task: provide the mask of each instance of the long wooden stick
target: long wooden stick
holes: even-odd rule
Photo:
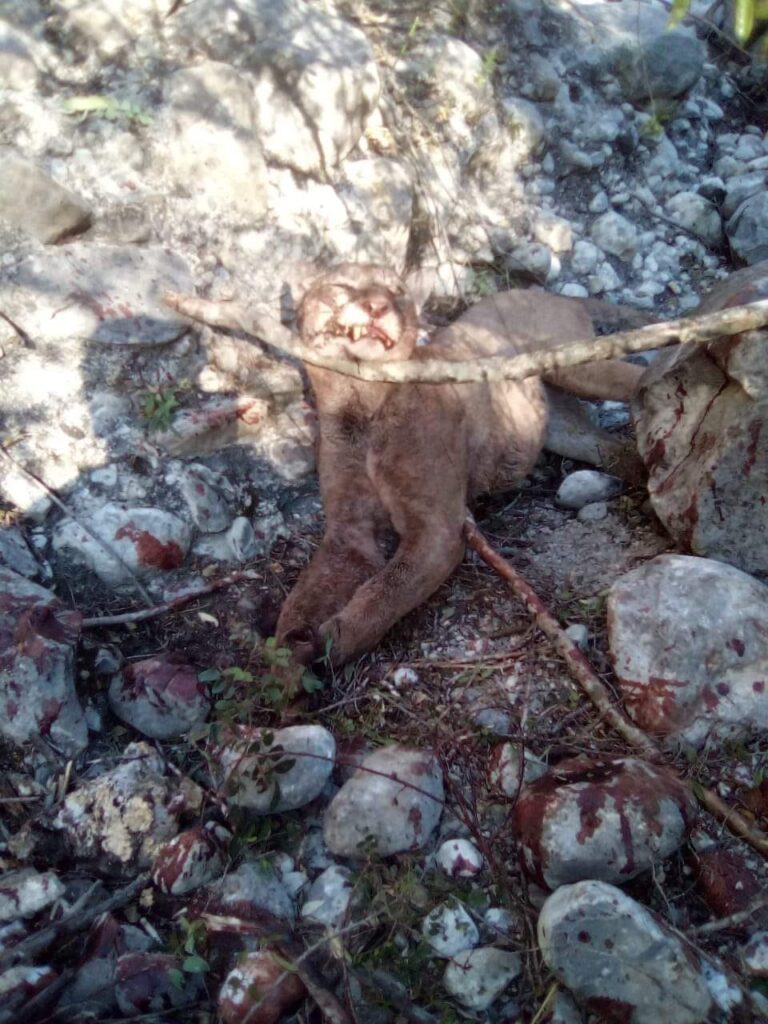
[[[273,347],[314,366],[325,368],[364,381],[440,383],[469,383],[520,380],[556,369],[612,358],[675,344],[695,343],[702,344],[768,325],[768,299],[715,312],[652,324],[639,329],[611,334],[597,338],[573,340],[547,350],[507,357],[474,358],[466,361],[435,360],[373,361],[360,362],[323,357],[301,344],[287,327],[264,311],[232,302],[215,302],[169,292],[164,297],[166,303],[176,311],[195,320],[216,326],[239,330],[262,339]]]
[[[570,673],[595,706],[605,721],[636,750],[651,761],[662,762],[666,759],[658,746],[613,704],[609,692],[597,675],[586,657],[567,636],[562,628],[533,589],[502,556],[497,553],[477,527],[473,517],[468,512],[464,527],[464,533],[469,546],[493,569],[499,574],[515,593],[532,616],[536,624],[547,637],[564,660]],[[709,789],[688,783],[688,788],[703,807],[720,820],[736,835],[743,839],[764,857],[768,859],[768,835],[753,826],[738,812],[729,807],[722,799]]]

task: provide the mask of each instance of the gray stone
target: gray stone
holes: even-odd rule
[[[209,208],[229,210],[239,221],[250,226],[265,215],[267,208],[267,168],[258,137],[260,110],[251,74],[216,61],[207,61],[173,73],[166,81],[163,89],[164,105],[155,119],[152,132],[155,164],[172,186],[187,192],[207,212]]]
[[[768,259],[768,192],[762,191],[744,200],[726,224],[726,232],[732,253],[742,263],[752,265]]]
[[[160,344],[177,338],[189,328],[187,324],[161,301],[165,290],[189,293],[194,291],[194,283],[188,268],[180,257],[162,248],[105,246],[83,243],[72,244],[32,255],[16,269],[11,279],[0,284],[0,300],[7,315],[39,342],[53,342],[74,337],[105,343],[135,346]]]
[[[633,224],[620,214],[614,211],[609,211],[598,217],[591,226],[590,234],[595,243],[604,251],[623,260],[630,260],[637,249],[639,241],[637,229]]]
[[[638,450],[649,472],[648,491],[655,512],[681,549],[730,562],[750,572],[768,571],[768,535],[763,527],[765,506],[768,501],[768,431],[765,427],[768,410],[768,333],[754,330],[704,346],[685,346],[660,353],[645,373],[633,404]],[[713,289],[698,309],[711,313],[735,303],[748,303],[768,296],[768,262],[732,274]]]
[[[43,738],[68,757],[74,757],[86,747],[87,729],[84,715],[75,690],[75,645],[79,637],[81,613],[67,610],[51,592],[8,569],[0,568],[0,729],[0,733],[15,743],[25,743],[34,737]]]
[[[231,838],[231,834],[220,825],[211,822],[187,829],[160,846],[156,852],[152,867],[152,881],[160,892],[174,896],[187,893],[211,881],[221,874],[226,864],[225,845]]]
[[[21,919],[32,918],[64,895],[65,887],[56,874],[52,872],[41,873],[30,867],[4,873],[0,878],[0,922],[11,922]]]
[[[591,880],[563,886],[547,899],[539,916],[538,935],[542,956],[555,977],[569,989],[584,1009],[601,1015],[605,1006],[618,1006],[626,1019],[638,1024],[703,1024],[713,1007],[712,997],[688,945],[661,924],[654,915],[615,887],[604,882]]]
[[[0,81],[5,89],[22,90],[30,90],[35,88],[39,73],[35,58],[35,51],[39,50],[40,43],[6,20],[0,20]]]
[[[522,962],[519,954],[489,946],[463,952],[456,955],[449,963],[444,974],[443,983],[448,993],[464,1006],[471,1010],[481,1011],[486,1010],[502,993],[509,984],[518,977],[522,969]]]
[[[501,105],[503,116],[503,123],[512,137],[513,141],[520,150],[519,157],[534,157],[541,149],[546,137],[544,120],[536,105],[520,98],[508,96],[502,98]]]
[[[577,518],[580,522],[590,523],[602,521],[608,516],[608,507],[605,501],[599,501],[597,502],[591,502],[585,505],[578,511]]]
[[[100,544],[74,520],[63,520],[54,531],[53,546],[55,551],[77,561],[93,571],[107,584],[116,587],[129,584],[133,576],[145,577],[181,567],[188,550],[191,538],[191,527],[172,513],[156,508],[124,508],[114,503],[109,502],[88,517],[87,524],[91,531],[105,542],[106,548]]]
[[[212,705],[208,687],[198,679],[198,671],[194,666],[184,663],[182,658],[166,653],[160,656],[129,663],[111,681],[108,693],[109,705],[115,715],[146,736],[155,739],[168,739],[183,735],[206,720]]]
[[[205,4],[184,5],[173,18],[172,32],[177,40],[192,51],[202,51],[213,59],[246,70],[252,79],[255,98],[255,133],[268,159],[303,173],[322,174],[337,165],[354,147],[379,99],[380,83],[371,47],[362,31],[316,7],[289,0],[213,0]]]
[[[273,866],[262,858],[257,861],[246,860],[235,870],[229,872],[211,884],[195,891],[193,905],[198,906],[210,914],[246,920],[251,919],[261,911],[283,920],[292,921],[296,918],[295,906],[289,894],[278,877]]]
[[[713,204],[703,196],[693,192],[682,191],[667,199],[666,206],[667,213],[675,223],[693,232],[702,238],[709,246],[717,247],[722,243],[723,231],[719,212]]]
[[[483,869],[483,856],[474,844],[466,839],[459,838],[444,841],[435,854],[435,862],[449,878],[468,878],[476,876]]]
[[[526,873],[542,887],[554,890],[560,885],[589,878],[622,883],[649,869],[678,849],[684,841],[695,808],[688,790],[674,775],[635,758],[595,761],[585,757],[560,762],[555,770],[526,785],[520,793],[513,812],[513,826]]]
[[[631,101],[656,100],[681,96],[691,88],[701,76],[706,56],[706,49],[703,43],[688,31],[670,30],[641,45],[639,50],[628,49],[620,52],[615,62],[615,70],[623,85],[625,94]]]
[[[28,233],[44,243],[52,243],[84,231],[90,225],[91,213],[87,205],[68,189],[59,184],[36,165],[24,159],[10,149],[0,149],[0,218]]]
[[[146,743],[131,743],[123,750],[121,763],[96,778],[83,781],[65,797],[52,822],[52,828],[60,832],[71,855],[82,860],[94,861],[105,872],[148,869],[160,845],[178,832],[178,816],[185,810],[187,801],[176,777],[166,778],[163,774],[165,766],[161,757]]]
[[[462,904],[454,901],[448,901],[434,908],[422,921],[422,934],[433,952],[439,957],[450,958],[463,951],[475,947],[479,942],[480,936],[476,925]]]
[[[232,488],[223,476],[214,472],[204,465],[196,463],[175,467],[174,471],[166,475],[169,481],[176,484],[188,506],[195,526],[204,533],[217,533],[225,530],[231,524],[232,514],[230,503],[234,496]]]
[[[28,578],[32,578],[40,574],[40,566],[28,546],[20,528],[13,526],[0,527],[0,565]]]
[[[729,179],[725,186],[725,196],[722,203],[721,214],[727,220],[732,216],[745,200],[759,193],[763,192],[766,186],[766,175],[763,171],[741,175],[737,175]]]
[[[219,750],[217,760],[231,804],[247,808],[255,814],[268,814],[294,810],[311,802],[321,793],[334,767],[336,747],[333,735],[320,725],[295,725],[274,731],[268,744],[262,737],[262,730],[244,726]]]
[[[343,866],[331,865],[319,875],[308,890],[306,900],[301,909],[301,917],[308,922],[322,925],[333,931],[337,930],[345,921],[352,900],[354,877],[351,871]]]
[[[591,503],[609,500],[623,492],[623,483],[619,478],[593,470],[578,470],[565,477],[557,491],[556,498],[557,503],[566,508],[578,510]]]
[[[110,61],[126,49],[149,39],[157,39],[169,8],[164,0],[59,0],[54,10],[56,18],[51,28],[63,29],[66,37],[74,40],[79,52],[85,54],[95,53],[103,61]]]
[[[762,930],[752,934],[748,942],[741,951],[741,960],[746,970],[754,977],[768,978],[768,931]]]
[[[621,577],[611,588],[608,601],[608,620],[610,644],[617,678],[628,712],[643,729],[700,747],[710,736],[716,740],[747,737],[768,727],[768,646],[764,626],[768,612],[768,587],[733,567],[710,560],[679,555],[662,555]]]
[[[542,284],[549,278],[552,267],[552,252],[546,245],[535,242],[527,242],[520,244],[504,255],[503,260],[505,270],[510,274],[511,279],[516,281]]]
[[[344,784],[327,809],[324,822],[325,839],[330,851],[338,856],[363,858],[373,852],[381,856],[419,849],[425,845],[438,822],[443,808],[443,790],[442,773],[437,761],[431,753],[400,746],[390,746],[379,749],[367,757],[351,779]]]

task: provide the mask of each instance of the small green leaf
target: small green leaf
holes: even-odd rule
[[[183,961],[182,968],[185,973],[196,974],[206,973],[210,969],[208,962],[198,954],[189,956]]]
[[[183,972],[175,968],[170,968],[167,973],[169,980],[174,988],[179,989],[183,989],[185,984],[185,980]]]
[[[306,693],[310,694],[315,693],[323,689],[324,684],[315,674],[310,671],[305,671],[302,675],[301,681],[302,687]]]
[[[198,672],[198,681],[205,683],[213,683],[218,682],[221,678],[221,673],[218,669],[211,668]]]

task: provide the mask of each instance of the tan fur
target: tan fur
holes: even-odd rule
[[[327,525],[321,545],[284,604],[277,627],[278,638],[306,662],[322,654],[328,645],[332,662],[338,665],[374,647],[395,622],[429,597],[457,566],[463,555],[462,528],[467,504],[482,492],[509,489],[529,474],[544,444],[548,418],[545,390],[540,378],[489,384],[395,384],[364,382],[308,365],[319,416],[319,478]],[[308,292],[298,312],[302,340],[324,354],[363,359],[459,359],[526,352],[572,338],[592,337],[592,320],[582,305],[535,290],[500,293],[473,305],[457,322],[438,332],[430,345],[417,348],[418,326],[415,310],[397,276],[374,265],[341,265],[321,277]],[[552,383],[590,398],[626,398],[634,391],[640,370],[628,364],[610,361],[555,372]],[[397,548],[388,556],[393,538]]]

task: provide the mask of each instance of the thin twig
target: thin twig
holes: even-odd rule
[[[754,914],[768,907],[768,897],[764,896],[757,899],[747,908],[718,919],[707,922],[700,926],[689,930],[694,936],[708,935],[740,926],[750,920]]]
[[[498,573],[518,596],[533,617],[535,622],[563,658],[571,675],[588,696],[607,724],[617,732],[636,750],[651,761],[662,762],[665,756],[654,742],[636,726],[613,704],[608,690],[596,674],[587,658],[566,635],[560,625],[528,583],[491,546],[477,527],[471,514],[467,513],[464,532],[468,543],[488,565]],[[700,804],[729,828],[733,833],[747,842],[764,857],[768,858],[768,835],[753,826],[737,811],[731,808],[711,790],[688,782],[688,787]]]
[[[112,615],[88,618],[82,619],[82,628],[89,628],[138,622],[153,618],[174,610],[198,598],[212,593],[240,582],[260,579],[261,575],[250,570],[235,571],[227,576],[202,585],[168,601],[145,609]]]
[[[118,562],[128,575],[132,585],[147,606],[151,607],[153,603],[149,595],[132,570],[114,548],[82,521],[76,517],[68,507],[44,481],[27,469],[9,452],[5,446],[0,445],[0,454],[10,463],[32,482],[70,519],[74,522],[98,544],[109,556]]]
[[[715,312],[650,325],[637,329],[594,338],[573,340],[553,348],[509,357],[503,356],[457,360],[428,359],[360,362],[323,357],[298,342],[288,329],[278,321],[250,311],[247,307],[232,303],[224,304],[166,292],[165,302],[179,313],[202,322],[237,329],[260,338],[273,347],[301,359],[306,363],[361,380],[397,383],[470,383],[521,380],[560,368],[609,359],[675,344],[703,344],[766,326],[768,322],[768,299]]]
[[[150,881],[149,871],[140,875],[129,884],[98,903],[80,910],[77,903],[69,913],[56,922],[34,933],[3,952],[0,956],[0,972],[40,953],[58,941],[87,927],[100,915],[128,904]]]

